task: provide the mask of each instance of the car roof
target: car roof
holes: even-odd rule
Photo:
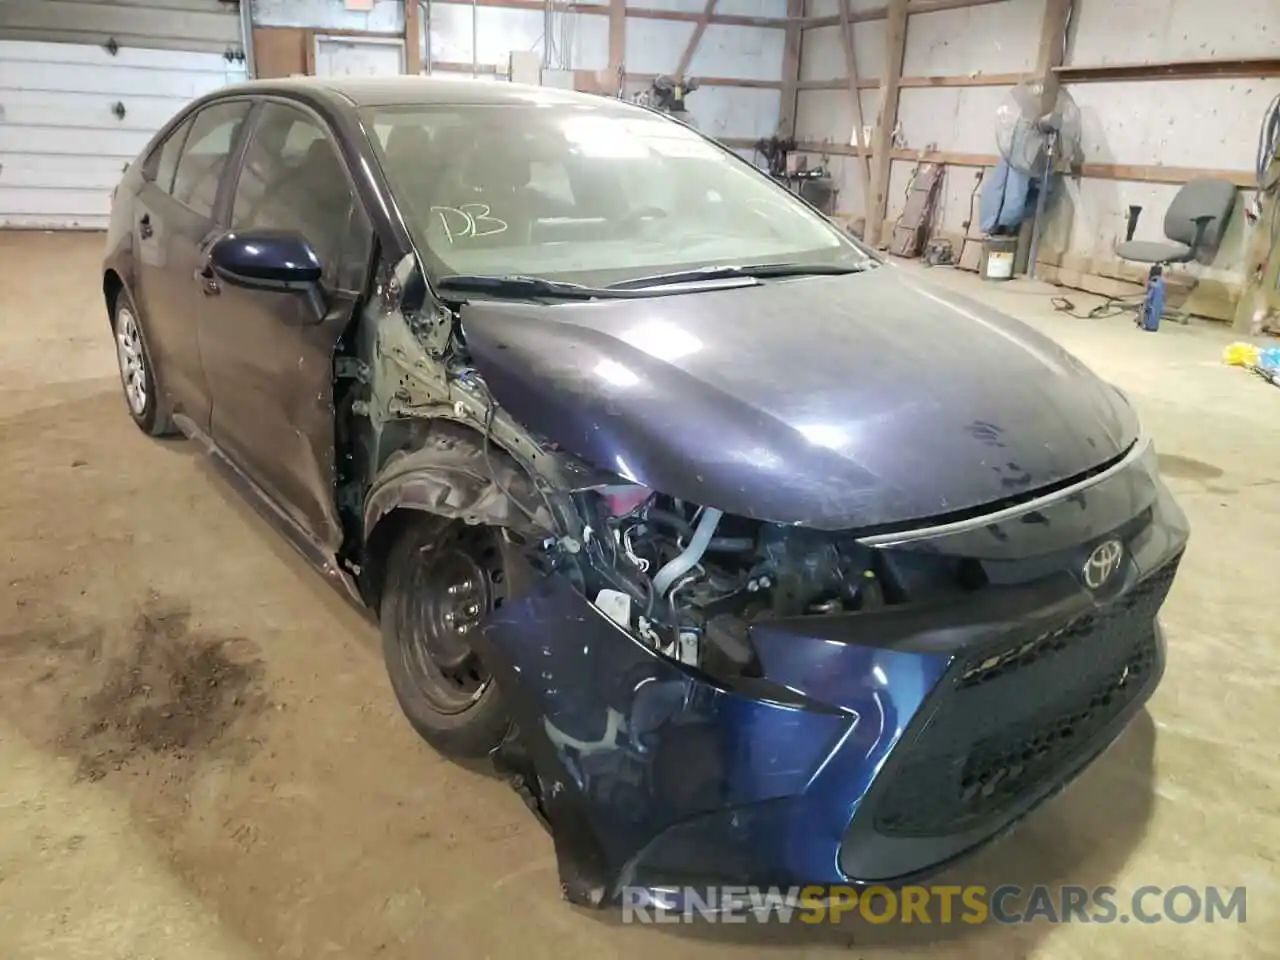
[[[485,81],[463,76],[449,78],[400,75],[396,76],[324,77],[304,77],[252,81],[224,88],[218,94],[257,94],[285,93],[307,99],[340,100],[353,107],[421,104],[426,105],[560,104],[599,107],[610,105],[640,109],[617,99],[553,88],[498,81]]]

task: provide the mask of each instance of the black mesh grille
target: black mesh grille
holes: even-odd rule
[[[1000,646],[972,655],[954,665],[935,693],[932,717],[914,740],[909,743],[876,807],[875,827],[881,834],[901,836],[938,836],[972,829],[1058,774],[1066,765],[1101,746],[1096,739],[1145,686],[1156,661],[1155,618],[1179,565],[1177,557],[1100,612],[1084,616],[1034,636],[1006,638]]]

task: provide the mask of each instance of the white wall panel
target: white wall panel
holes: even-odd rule
[[[739,16],[752,16],[782,18],[786,16],[787,0],[719,0],[716,7],[716,14]],[[628,0],[627,6],[702,14],[706,5],[704,0]]]
[[[1254,161],[1257,131],[1269,102],[1280,93],[1280,79],[1220,79],[1070,84],[1066,88],[1081,109],[1082,145],[1087,162],[1204,167],[1214,169],[1252,170]]]
[[[374,0],[373,9],[367,12],[347,10],[342,0],[252,0],[253,22],[261,26],[305,27],[395,32],[403,32],[403,5],[401,0]]]
[[[798,140],[819,142],[826,141],[849,145],[854,141],[854,115],[853,106],[847,90],[807,90],[799,92],[797,113],[796,136]],[[860,99],[864,126],[874,126],[880,105],[880,91],[876,89],[860,90]]]
[[[814,28],[804,31],[801,60],[801,80],[812,81],[843,78],[846,74],[843,47],[838,26]],[[885,70],[885,23],[881,21],[854,23],[851,30],[859,80],[871,80],[883,77]]]
[[[658,74],[672,72],[678,64],[679,59],[694,31],[694,23],[629,18],[626,23],[625,53],[624,58],[627,73]]]
[[[810,4],[809,15],[816,17],[834,16],[838,14],[839,8],[836,0],[809,0]],[[857,13],[885,7],[887,0],[848,0],[848,8],[852,13]],[[884,21],[866,21],[866,23],[875,23]],[[856,29],[863,24],[854,24]]]
[[[1006,2],[913,15],[908,20],[903,70],[906,76],[957,76],[984,73],[1013,73],[1034,69],[1045,0],[1008,0]]]
[[[952,152],[993,154],[997,152],[995,133],[995,116],[997,108],[1008,96],[1009,87],[919,87],[905,88],[900,91],[898,118],[907,149],[920,149],[931,147]]]
[[[1077,23],[1068,62],[1081,65],[1221,57],[1274,56],[1280,40],[1280,0],[1077,0]]]
[[[691,76],[711,76],[741,79],[778,80],[781,76],[784,55],[785,39],[784,31],[776,29],[712,24],[708,26],[693,56],[689,72]],[[675,70],[682,52],[682,48],[674,52],[674,60],[668,69]]]
[[[542,11],[489,7],[475,9],[478,40],[477,59],[479,63],[499,65],[505,68],[512,50],[530,50],[546,54],[547,18]],[[560,69],[602,70],[608,67],[608,19],[601,15],[557,13],[552,20],[552,48],[549,60],[552,67]],[[432,3],[430,29],[432,61],[471,63],[472,58],[472,8],[468,3]]]
[[[713,137],[758,138],[771,136],[777,130],[781,95],[779,90],[725,87],[702,87],[688,98],[687,105],[700,131]]]

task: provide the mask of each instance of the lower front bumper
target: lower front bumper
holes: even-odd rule
[[[1063,531],[1059,550],[1070,556],[1105,536],[1123,536],[1129,549],[1125,571],[1105,597],[1090,592],[1046,551],[1036,557],[1030,579],[990,584],[959,605],[938,609],[890,608],[872,613],[778,621],[751,629],[768,684],[731,686],[662,657],[602,615],[565,581],[547,577],[486,623],[478,642],[512,708],[520,734],[501,759],[522,777],[554,837],[566,897],[576,902],[602,905],[638,888],[657,890],[709,883],[788,888],[813,884],[898,884],[931,872],[1001,833],[1066,784],[1118,736],[1156,687],[1164,667],[1164,644],[1154,617],[1172,582],[1186,537],[1185,520],[1158,480],[1121,526],[1080,537],[1078,527]],[[997,564],[1010,562],[1009,542],[998,538]],[[1042,522],[1034,530],[1040,546],[1047,543]]]

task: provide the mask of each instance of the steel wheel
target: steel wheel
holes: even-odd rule
[[[129,308],[122,307],[117,310],[115,332],[119,370],[127,402],[132,413],[137,417],[143,417],[147,405],[148,389],[146,366],[141,338],[135,317]]]
[[[477,628],[481,620],[500,606],[506,596],[501,557],[492,529],[455,523],[444,531],[439,541],[417,549],[411,557],[406,580],[406,601],[400,609],[397,626],[405,669],[420,694],[442,715],[462,714],[478,702],[493,680],[468,643],[468,635]]]

